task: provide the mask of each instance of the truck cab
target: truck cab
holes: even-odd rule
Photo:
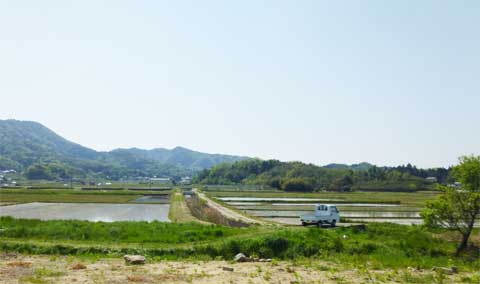
[[[340,213],[335,205],[321,204],[315,204],[314,214],[308,214],[300,216],[300,220],[303,226],[310,225],[316,225],[320,227],[324,224],[328,224],[334,228],[339,221],[340,223]]]

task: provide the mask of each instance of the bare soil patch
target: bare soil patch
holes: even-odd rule
[[[15,261],[0,259],[0,283],[10,284],[27,283],[243,283],[247,284],[252,283],[434,283],[439,276],[437,272],[426,270],[409,269],[397,270],[370,270],[351,268],[343,268],[336,264],[319,260],[303,265],[286,262],[260,263],[258,262],[234,263],[223,261],[191,261],[171,261],[149,262],[141,266],[126,265],[122,258],[112,259],[90,260],[85,269],[71,270],[72,265],[78,264],[79,260],[72,257],[30,256],[18,255]],[[442,275],[443,283],[465,283],[465,279],[475,279],[480,276],[470,272],[462,272],[454,275]],[[23,263],[31,263],[31,265],[23,265]],[[227,271],[224,267],[228,267]]]

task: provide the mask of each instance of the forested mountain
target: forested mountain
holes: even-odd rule
[[[199,173],[194,182],[205,184],[242,184],[263,185],[289,191],[339,190],[348,191],[353,189],[370,190],[414,191],[424,189],[433,189],[432,181],[427,181],[424,177],[436,177],[439,182],[444,182],[448,179],[449,169],[440,168],[434,169],[418,169],[411,165],[395,167],[379,167],[366,163],[350,166],[338,164],[331,164],[323,167],[299,162],[281,162],[277,160],[266,160],[251,159],[249,160],[236,162],[232,164],[221,164],[210,169],[206,169]]]
[[[176,147],[171,150],[160,148],[149,150],[135,148],[125,149],[118,149],[111,152],[113,154],[130,153],[138,157],[155,160],[167,164],[171,164],[196,170],[201,170],[206,168],[210,168],[215,165],[223,163],[232,163],[241,160],[248,159],[248,157],[243,157],[218,154],[209,154],[190,150],[183,147]]]
[[[393,189],[415,189],[428,187],[425,177],[436,177],[439,182],[445,182],[448,177],[449,169],[419,169],[411,165],[392,167],[380,167],[367,163],[350,165],[340,164],[330,164],[323,167],[299,162],[281,162],[277,160],[269,160],[249,159],[245,157],[202,153],[179,147],[170,150],[162,148],[146,150],[136,148],[126,149],[118,149],[108,152],[99,152],[69,141],[63,138],[39,123],[26,121],[8,120],[0,120],[0,170],[14,169],[32,179],[52,179],[94,177],[114,179],[153,176],[166,176],[176,178],[197,173],[196,182],[207,184],[253,184],[266,185],[287,190],[303,190],[307,191],[324,189],[337,190],[388,188]]]
[[[161,148],[152,150],[132,149],[120,149],[107,152],[99,152],[69,141],[63,138],[39,123],[29,121],[7,120],[0,120],[0,170],[13,169],[24,173],[31,178],[57,179],[59,178],[92,176],[97,177],[107,177],[113,179],[125,177],[152,176],[160,176],[177,177],[194,174],[200,170],[211,167],[220,163],[232,162],[247,159],[246,157],[202,153],[179,147],[170,150]]]

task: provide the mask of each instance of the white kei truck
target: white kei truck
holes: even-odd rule
[[[311,225],[316,225],[320,227],[324,224],[328,224],[332,227],[335,227],[338,222],[340,222],[340,213],[335,205],[317,204],[315,206],[315,210],[314,214],[310,214],[302,215],[300,217],[301,224],[304,226]]]

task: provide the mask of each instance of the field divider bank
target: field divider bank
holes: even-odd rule
[[[192,191],[192,197],[188,200],[187,204],[191,211],[194,216],[202,220],[210,222],[217,224],[225,225],[235,227],[246,227],[252,225],[262,225],[268,223],[248,217],[230,209],[225,207],[206,196],[205,193],[199,191],[198,189],[194,188]]]
[[[173,222],[180,223],[184,223],[193,222],[207,225],[212,223],[202,220],[198,218],[193,215],[190,209],[187,205],[183,193],[179,190],[175,190],[172,194],[170,200],[169,219]]]

